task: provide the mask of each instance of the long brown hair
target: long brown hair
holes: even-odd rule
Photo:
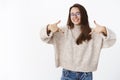
[[[89,34],[91,31],[91,29],[89,25],[88,17],[86,9],[81,5],[79,4],[74,4],[74,5],[70,7],[69,12],[67,24],[69,29],[73,29],[74,28],[74,24],[72,22],[70,18],[70,14],[71,10],[73,7],[77,7],[79,9],[81,16],[81,23],[80,21],[81,29],[81,33],[77,39],[76,41],[76,45],[77,43],[78,45],[82,43],[82,42],[86,40],[89,41],[91,39],[91,35]]]

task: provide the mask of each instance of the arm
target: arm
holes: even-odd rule
[[[103,39],[103,43],[102,47],[105,48],[110,47],[114,45],[116,41],[116,36],[114,32],[107,28],[105,29],[106,31],[106,35],[101,34],[101,35]]]
[[[41,40],[47,43],[51,43],[52,45],[53,41],[53,31],[52,33],[49,29],[48,31],[48,26],[47,26],[43,28],[42,28],[40,32],[40,36]]]
[[[47,27],[42,29],[40,35],[42,40],[48,43],[53,43],[54,39],[52,38],[55,38],[54,34],[58,32],[62,32],[62,31],[57,25],[61,22],[60,21],[56,22],[57,23],[47,25]],[[56,36],[57,36],[57,35],[56,34]]]
[[[90,34],[93,32],[100,34],[103,40],[102,47],[111,47],[116,41],[116,36],[114,32],[113,32],[109,29],[104,26],[99,25],[99,24],[94,21],[94,22],[96,26],[92,31]]]

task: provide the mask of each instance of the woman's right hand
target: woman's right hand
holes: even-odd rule
[[[49,24],[48,26],[48,30],[49,30],[54,33],[62,30],[57,26],[60,22],[59,20],[58,22],[57,22],[53,24]]]

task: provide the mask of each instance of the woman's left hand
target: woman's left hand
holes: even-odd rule
[[[94,23],[96,25],[95,29],[94,27],[90,33],[91,35],[93,32],[98,33],[102,33],[106,35],[107,35],[107,32],[105,26],[102,26],[97,23],[96,22],[95,20]]]

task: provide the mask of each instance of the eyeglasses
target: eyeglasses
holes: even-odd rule
[[[76,12],[78,13],[70,13],[70,16],[80,16],[80,12]]]

